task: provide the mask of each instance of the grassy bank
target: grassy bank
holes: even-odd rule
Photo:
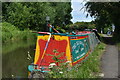
[[[117,44],[119,50],[120,52],[120,42],[118,43]]]
[[[22,40],[33,39],[35,35],[36,34],[30,33],[32,32],[28,29],[22,30],[24,31],[19,30],[16,26],[9,24],[11,23],[4,22],[3,23],[0,23],[1,24],[2,24],[2,28],[1,26],[2,30],[2,43],[7,43],[5,42],[14,41],[12,42]]]
[[[78,64],[71,68],[73,69],[69,70],[68,70],[62,66],[61,70],[60,68],[56,69],[61,73],[59,73],[53,70],[54,71],[50,72],[50,77],[53,78],[99,78],[100,72],[101,74],[100,65],[101,67],[100,60],[102,55],[105,50],[105,46],[107,46],[103,43],[100,43],[95,49],[84,62]]]

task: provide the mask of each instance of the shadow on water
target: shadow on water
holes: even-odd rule
[[[33,42],[29,41],[22,41],[20,42],[12,43],[4,44],[2,50],[3,51],[2,54],[2,77],[5,78],[27,78],[28,74],[28,70],[27,68],[29,64],[33,62],[35,45],[36,41],[31,41]],[[32,57],[28,57],[28,54],[32,55],[30,56]]]

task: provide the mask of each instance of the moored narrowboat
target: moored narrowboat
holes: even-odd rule
[[[76,64],[77,64],[85,60],[93,50],[95,46],[99,43],[99,41],[97,37],[94,32],[88,31],[83,31],[81,32],[73,33],[71,34],[57,33],[42,32],[38,32],[37,40],[36,44],[36,48],[34,60],[34,64],[33,62],[32,64],[28,66],[28,69],[30,73],[29,77],[33,77],[33,74],[35,74],[35,72],[44,73],[46,73],[50,71],[51,66],[59,66],[60,63],[68,63],[68,65],[72,67],[73,66]],[[57,61],[54,59],[53,58],[59,56],[58,59],[62,61]],[[42,74],[39,76],[43,77]]]

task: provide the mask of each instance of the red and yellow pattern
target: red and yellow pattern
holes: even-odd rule
[[[53,53],[54,48],[55,49],[60,53],[64,52],[64,55],[61,56],[60,59],[67,61],[73,62],[71,61],[71,57],[70,52],[71,54],[70,49],[69,38],[66,36],[52,35],[52,36],[48,45],[47,49],[45,53],[45,55],[42,62],[41,63],[41,58],[43,54],[44,49],[49,36],[50,35],[46,35],[42,36],[38,36],[36,48],[35,58],[34,63],[35,64],[43,66],[49,66],[50,63],[54,63],[55,62],[52,58],[54,57],[49,55],[55,55],[56,56],[60,54],[57,54]],[[72,66],[72,63],[69,64]]]

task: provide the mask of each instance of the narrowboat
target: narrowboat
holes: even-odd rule
[[[42,32],[38,32],[38,34],[36,44],[36,48],[35,52],[34,63],[30,64],[28,67],[29,73],[29,77],[33,78],[35,73],[35,72],[46,73],[50,71],[49,67],[50,68],[52,66],[59,66],[60,63],[68,63],[68,65],[72,67],[73,66],[85,60],[94,49],[95,46],[99,43],[99,39],[97,37],[94,32],[88,31],[83,31],[79,32],[74,32],[71,34],[66,33],[62,33],[56,32],[58,33]],[[59,56],[58,58],[62,61],[57,61],[53,59],[55,56]],[[40,75],[42,77],[43,77],[41,73]]]

